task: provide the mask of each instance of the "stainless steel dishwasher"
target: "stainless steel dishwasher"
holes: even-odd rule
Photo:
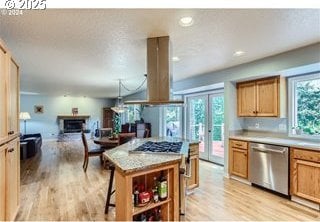
[[[249,181],[252,183],[289,196],[288,179],[289,181],[288,172],[289,163],[288,156],[289,151],[288,147],[279,146],[256,143],[250,143],[249,156],[250,161],[249,164],[250,170],[249,177]]]

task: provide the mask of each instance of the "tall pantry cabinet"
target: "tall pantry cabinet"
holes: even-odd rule
[[[19,87],[20,89],[19,81],[19,67],[13,58],[10,52],[1,39],[0,40],[0,221],[9,220],[14,220],[18,211],[19,206],[20,190],[20,147],[19,136],[20,132],[19,125]]]

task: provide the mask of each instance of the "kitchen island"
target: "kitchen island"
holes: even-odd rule
[[[135,139],[127,143],[108,151],[104,152],[104,158],[112,162],[115,167],[115,180],[116,220],[126,221],[137,220],[141,219],[141,215],[146,215],[153,211],[161,212],[161,220],[179,220],[179,174],[180,166],[184,164],[184,160],[188,155],[190,146],[194,145],[198,145],[198,143],[191,143],[185,139],[166,137],[158,138]],[[162,200],[156,201],[151,200],[142,206],[135,206],[133,195],[137,185],[142,185],[147,193],[152,190],[156,178],[160,178],[161,176],[166,178],[167,184],[167,197]],[[168,141],[169,142],[182,142],[181,150],[177,153],[167,153],[135,152],[132,151],[149,141],[156,142]]]

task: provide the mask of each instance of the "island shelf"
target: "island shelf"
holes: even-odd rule
[[[179,220],[179,161],[160,166],[146,169],[142,171],[132,172],[128,174],[125,174],[117,169],[115,173],[116,197],[116,221],[132,221],[134,218],[134,216],[144,213],[150,210],[155,208],[160,207],[161,211],[161,220],[166,221],[175,221]],[[168,195],[166,199],[155,203],[151,201],[144,206],[140,207],[135,207],[133,201],[132,202],[133,187],[135,183],[144,183],[146,187],[146,191],[152,187],[153,178],[159,176],[161,172],[164,174],[167,180],[168,188]]]

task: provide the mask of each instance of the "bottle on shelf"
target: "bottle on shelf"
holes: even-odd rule
[[[135,186],[134,189],[134,206],[138,206],[139,204],[139,193],[140,193],[138,189],[138,186]]]
[[[152,189],[153,197],[153,202],[155,202],[155,203],[159,201],[158,186],[158,182],[156,177],[154,177],[154,184]]]
[[[159,200],[161,200],[162,201],[167,199],[168,193],[168,186],[166,177],[164,175],[163,171],[161,171],[161,175],[160,175],[158,188]]]

